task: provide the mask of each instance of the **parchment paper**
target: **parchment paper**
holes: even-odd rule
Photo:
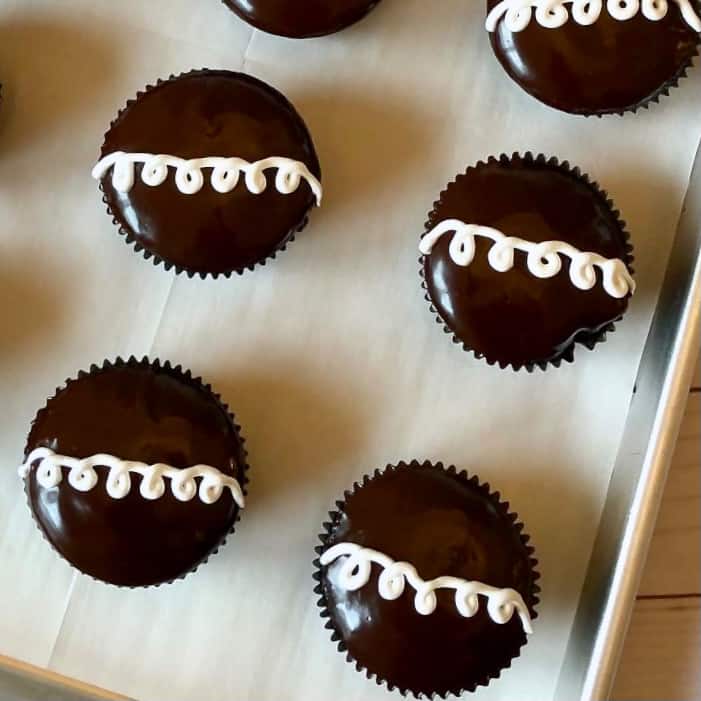
[[[662,104],[631,118],[580,119],[550,111],[520,92],[497,66],[483,28],[484,6],[475,0],[386,0],[360,25],[330,38],[297,42],[254,33],[216,0],[63,0],[0,0],[0,75],[5,99],[0,110],[0,255],[2,428],[0,434],[0,652],[148,701],[381,699],[387,693],[354,672],[327,638],[312,595],[312,549],[324,517],[342,491],[366,472],[403,458],[441,459],[477,473],[500,489],[528,526],[539,556],[543,593],[536,633],[510,670],[476,698],[537,700],[552,699],[639,361],[700,134],[701,77],[697,71]],[[76,575],[45,543],[31,520],[16,470],[33,414],[63,379],[103,358],[135,353],[170,358],[205,376],[226,398],[242,423],[252,464],[249,505],[233,539],[200,572],[172,586],[140,591],[119,590]],[[530,376],[490,368],[455,347],[433,321],[419,287],[417,242],[432,201],[457,172],[487,155],[528,149],[572,160],[602,183],[622,209],[635,243],[639,291],[627,316],[607,343],[592,353],[579,349],[575,365]],[[128,98],[156,78],[203,66],[247,70],[279,87],[301,111],[315,139],[324,172],[325,202],[303,235],[273,264],[240,278],[205,282],[174,276],[135,255],[117,236],[89,174],[107,126]]]

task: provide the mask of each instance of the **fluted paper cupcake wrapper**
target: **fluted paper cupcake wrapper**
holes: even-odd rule
[[[354,483],[352,487],[344,492],[343,499],[336,501],[336,509],[329,512],[329,520],[322,524],[323,532],[318,536],[322,544],[314,548],[317,557],[313,560],[314,571],[312,576],[316,584],[313,591],[319,596],[317,604],[320,610],[320,617],[326,620],[324,627],[331,632],[331,641],[336,643],[338,652],[344,654],[346,661],[352,664],[358,672],[364,673],[367,679],[372,680],[379,686],[384,685],[390,691],[397,691],[403,696],[411,695],[416,698],[446,698],[450,696],[459,696],[467,692],[474,692],[479,686],[487,686],[491,680],[498,679],[503,670],[510,668],[512,661],[518,657],[520,653],[502,661],[495,669],[486,671],[469,685],[447,691],[436,691],[429,696],[422,692],[402,687],[392,681],[374,672],[354,658],[347,649],[340,630],[334,625],[323,587],[323,573],[325,569],[321,564],[320,557],[327,548],[335,527],[340,521],[348,498],[388,471],[405,470],[432,470],[445,472],[459,481],[489,498],[498,512],[513,522],[513,528],[517,531],[529,558],[532,586],[527,595],[520,591],[529,609],[532,621],[539,617],[535,607],[541,602],[538,595],[542,589],[537,584],[541,574],[537,571],[538,561],[534,555],[536,550],[530,543],[530,536],[523,532],[524,524],[519,521],[516,513],[511,512],[509,503],[501,500],[501,492],[491,490],[489,483],[481,483],[476,475],[471,476],[465,471],[459,471],[452,465],[445,467],[442,462],[434,463],[427,461],[412,460],[408,463],[401,461],[396,464],[389,464],[383,469],[377,469],[371,474],[366,474],[361,480]]]
[[[184,370],[181,365],[172,365],[169,361],[151,360],[145,356],[140,360],[131,355],[127,360],[117,357],[114,361],[105,359],[101,365],[92,364],[88,371],[80,370],[75,379],[69,377],[62,386],[57,387],[54,393],[37,413],[30,426],[30,434],[33,426],[47,410],[52,400],[73,382],[84,377],[101,373],[115,368],[134,367],[148,367],[158,371],[165,371],[172,377],[178,379],[208,395],[227,417],[240,442],[243,462],[240,468],[240,484],[243,494],[247,495],[248,474],[249,467],[247,459],[248,453],[245,447],[245,439],[241,433],[241,428],[236,422],[234,415],[223,401],[220,395],[214,392],[211,385],[205,383],[202,378],[193,376],[190,370]],[[241,508],[237,509],[236,516],[229,529],[225,531],[222,537],[206,556],[195,563],[191,569],[174,578],[154,584],[132,586],[116,584],[95,577],[83,571],[63,556],[48,539],[31,506],[27,479],[24,479],[24,489],[30,513],[41,535],[59,557],[77,571],[95,581],[122,589],[142,589],[158,587],[176,582],[195,572],[224,546],[228,537],[234,533],[236,525],[241,517]],[[29,456],[30,446],[27,441],[24,453],[24,461]]]
[[[288,245],[294,241],[297,234],[302,232],[308,224],[310,212],[314,205],[307,210],[301,220],[290,228],[289,232],[271,252],[265,257],[242,267],[222,272],[214,272],[195,270],[175,263],[140,244],[133,232],[127,229],[115,214],[109,204],[103,185],[103,178],[97,183],[102,196],[102,201],[112,222],[117,228],[120,235],[124,237],[126,243],[131,245],[134,251],[141,254],[145,260],[150,260],[155,267],[161,265],[168,271],[172,270],[178,275],[185,273],[190,278],[197,276],[202,279],[210,277],[215,279],[220,277],[229,278],[234,274],[242,275],[247,271],[254,271],[256,267],[264,266],[270,261],[276,260],[277,254],[286,250]],[[109,128],[104,137],[101,152],[104,148],[108,134],[113,127],[137,100],[150,91],[164,84],[187,76],[202,75],[220,71],[207,68],[189,70],[179,74],[172,74],[166,79],[158,79],[155,84],[150,84],[136,94],[136,97],[129,100],[112,121]],[[295,108],[285,96],[274,88],[268,85],[269,90],[274,91],[288,106]],[[243,72],[237,75],[253,78]]]
[[[699,35],[694,52],[678,69],[672,77],[666,81],[655,91],[648,97],[637,104],[624,110],[606,110],[589,113],[584,112],[576,114],[579,116],[604,118],[611,115],[622,117],[628,114],[635,114],[642,109],[648,110],[652,106],[659,104],[660,100],[671,95],[669,92],[679,87],[679,82],[688,77],[688,71],[694,67],[695,60],[699,55],[699,50],[701,46],[701,35]],[[701,13],[701,2],[695,2],[697,13]]]
[[[699,54],[699,46],[697,45],[694,53],[678,70],[673,77],[668,80],[657,90],[651,95],[639,103],[624,110],[615,109],[590,112],[570,112],[575,116],[590,118],[595,117],[600,119],[612,116],[623,117],[629,114],[636,114],[641,110],[647,110],[659,104],[662,99],[670,96],[670,92],[679,87],[679,82],[688,77],[688,71],[694,67],[694,64]]]
[[[450,182],[440,194],[428,216],[421,239],[432,229],[431,221],[448,189],[460,178],[471,171],[496,162],[509,166],[514,159],[521,159],[524,163],[546,165],[556,171],[573,177],[588,186],[594,195],[600,198],[606,205],[617,222],[624,245],[625,251],[624,261],[630,273],[634,274],[633,264],[634,260],[633,251],[625,221],[621,219],[620,213],[606,191],[578,167],[572,167],[568,161],[560,161],[555,157],[548,157],[542,154],[535,156],[530,151],[523,154],[516,152],[511,155],[502,154],[498,157],[492,156],[469,167]],[[596,345],[606,342],[607,334],[615,332],[615,324],[622,319],[622,315],[598,328],[580,332],[550,358],[530,362],[519,365],[501,362],[489,358],[473,349],[448,326],[434,305],[429,293],[425,277],[424,263],[426,256],[422,254],[419,259],[419,273],[424,294],[424,299],[428,302],[430,311],[434,314],[436,323],[442,326],[445,334],[452,336],[453,343],[462,346],[463,350],[472,354],[475,358],[486,361],[490,365],[498,365],[501,369],[512,368],[515,372],[524,369],[531,374],[537,368],[545,371],[549,366],[560,367],[562,362],[573,363],[575,347],[579,344],[592,351]]]

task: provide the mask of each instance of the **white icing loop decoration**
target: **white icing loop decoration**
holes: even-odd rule
[[[143,165],[141,177],[143,182],[149,186],[154,187],[159,186],[165,182],[168,176],[168,167],[166,162],[159,156],[155,156],[145,161]],[[133,186],[133,168],[131,168],[131,173],[129,189]],[[113,182],[117,188],[117,185],[114,181],[114,174],[113,177]],[[115,164],[115,171],[118,165]]]
[[[165,494],[166,486],[163,478],[164,470],[167,466],[159,464],[152,466],[152,469],[144,468],[138,463],[131,462],[124,465],[122,468],[130,482],[130,473],[140,474],[142,478],[139,490],[141,496],[147,500],[156,500],[160,498]],[[177,498],[176,481],[177,477],[174,476],[171,481],[171,490]]]
[[[597,277],[595,267],[591,263],[587,253],[578,252],[572,257],[570,265],[571,280],[575,286],[579,289],[586,291],[593,289],[597,282]]]
[[[129,464],[125,462],[121,462],[113,465],[111,468],[106,481],[106,489],[109,496],[114,499],[121,499],[127,496],[131,489],[131,479],[130,475]],[[104,460],[107,456],[102,455],[98,456],[94,456],[95,461],[100,460],[100,464],[104,464]],[[144,487],[148,480],[144,477],[141,487],[141,492],[143,495]],[[160,495],[164,493],[164,485]]]
[[[429,255],[440,238],[449,232],[453,235],[448,251],[453,262],[462,267],[468,267],[474,259],[477,237],[490,239],[494,242],[488,254],[488,263],[498,272],[506,272],[515,266],[514,254],[517,250],[527,254],[526,262],[528,270],[536,277],[545,279],[555,277],[562,269],[562,256],[570,258],[569,277],[574,286],[582,290],[591,290],[597,283],[596,267],[601,270],[603,287],[609,296],[620,299],[635,292],[636,284],[623,259],[608,259],[597,253],[581,251],[565,242],[559,241],[532,242],[516,237],[507,236],[494,228],[465,223],[454,218],[442,221],[421,239],[419,249],[422,254]]]
[[[565,24],[568,19],[568,13],[563,3],[556,0],[549,0],[542,2],[536,7],[536,19],[538,23],[547,28],[557,28]]]
[[[640,4],[639,0],[617,0],[616,2],[607,2],[607,9],[613,18],[622,21],[626,21],[636,15],[640,10]]]
[[[560,246],[560,242],[550,241],[545,241],[534,246],[528,251],[527,262],[528,269],[537,277],[543,279],[554,277],[559,273],[562,267],[562,262],[558,253]]]
[[[414,566],[406,562],[397,562],[383,553],[352,543],[344,542],[332,546],[321,555],[320,562],[322,566],[328,566],[341,557],[345,558],[337,574],[339,586],[349,591],[356,591],[369,583],[373,562],[383,569],[378,579],[378,592],[384,600],[396,600],[402,596],[408,583],[415,591],[414,606],[419,615],[431,615],[437,608],[436,591],[443,589],[455,590],[454,602],[460,615],[466,618],[472,618],[479,610],[479,596],[487,597],[487,613],[496,624],[507,624],[516,612],[527,635],[534,633],[529,610],[520,594],[512,588],[500,589],[478,582],[447,576],[428,581],[422,580]]]
[[[178,500],[185,502],[192,500],[198,492],[197,484],[192,473],[191,468],[179,471],[177,475],[173,477],[171,484],[172,491]]]
[[[575,0],[572,5],[571,10],[572,16],[575,22],[583,26],[589,26],[594,24],[600,16],[602,9],[602,0]]]
[[[125,498],[131,491],[131,474],[141,475],[140,495],[146,500],[157,500],[166,493],[166,478],[170,481],[171,492],[179,501],[188,502],[198,496],[203,503],[212,504],[218,501],[225,489],[229,489],[234,500],[240,508],[245,508],[245,500],[239,481],[211,466],[201,465],[181,469],[165,464],[148,465],[140,462],[123,460],[109,454],[98,454],[82,459],[60,455],[48,448],[42,447],[34,449],[17,471],[21,478],[26,478],[36,462],[36,478],[41,486],[48,489],[58,486],[63,480],[63,468],[69,470],[68,482],[76,490],[86,492],[91,490],[97,485],[98,477],[95,467],[109,469],[106,481],[106,491],[110,497],[117,500]],[[200,479],[199,488],[196,478]]]
[[[204,177],[201,169],[197,167],[197,164],[190,161],[186,161],[177,166],[175,177],[175,182],[178,189],[181,193],[188,195],[195,194],[201,190],[204,185]]]
[[[217,476],[209,473],[206,473],[201,479],[198,492],[199,499],[206,504],[212,504],[217,502],[223,493],[224,488],[224,484],[219,480]]]
[[[239,182],[241,170],[240,163],[240,159],[232,158],[222,159],[219,164],[214,167],[210,179],[211,184],[214,189],[221,194],[225,194],[235,189]]]
[[[92,465],[86,464],[78,466],[69,473],[69,484],[75,489],[79,491],[86,492],[90,491],[97,484],[98,478],[97,474]]]
[[[556,29],[566,24],[571,16],[576,23],[585,26],[593,25],[601,16],[604,0],[501,0],[489,13],[486,20],[486,30],[493,33],[502,19],[509,32],[522,32],[531,22],[535,10],[535,20],[542,26],[549,29]],[[606,9],[612,18],[619,21],[627,21],[633,18],[641,11],[644,17],[652,21],[660,21],[668,15],[670,1],[677,5],[685,22],[697,32],[701,32],[701,20],[695,10],[691,0],[606,0]]]
[[[449,251],[452,259],[459,265],[464,267],[468,266],[473,262],[476,251],[476,244],[474,236],[469,235],[467,231],[457,232],[451,241]]]
[[[496,241],[489,251],[488,256],[488,261],[492,267],[498,272],[506,272],[514,267],[515,249],[506,237]]]
[[[141,179],[147,186],[156,187],[161,185],[167,180],[169,167],[175,168],[175,183],[178,190],[185,195],[194,195],[203,188],[205,182],[204,169],[211,169],[210,184],[217,193],[227,194],[237,187],[243,172],[246,187],[253,194],[260,194],[266,190],[268,184],[265,170],[277,170],[275,177],[275,186],[278,192],[285,195],[294,193],[299,187],[302,179],[306,181],[314,194],[317,205],[321,204],[323,193],[321,183],[302,162],[282,157],[271,157],[252,162],[236,157],[207,157],[186,160],[172,155],[143,153],[130,153],[118,151],[107,155],[96,164],[92,171],[93,178],[100,180],[112,168],[112,183],[116,190],[123,193],[129,192],[135,184],[135,164],[142,163]]]

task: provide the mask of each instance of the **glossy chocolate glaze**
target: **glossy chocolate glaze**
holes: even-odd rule
[[[173,369],[133,363],[94,371],[66,384],[37,415],[28,439],[26,454],[43,445],[60,454],[80,458],[102,453],[151,464],[162,462],[181,468],[205,463],[233,476],[243,485],[246,455],[240,437],[227,411],[207,389]],[[78,569],[100,580],[123,586],[145,586],[165,582],[184,575],[209,556],[233,528],[239,509],[227,489],[216,503],[207,505],[197,498],[185,503],[177,500],[168,487],[160,499],[149,501],[139,495],[140,477],[132,474],[132,489],[123,500],[108,496],[105,485],[108,470],[98,469],[99,483],[89,492],[79,492],[68,484],[66,470],[61,484],[48,490],[37,483],[35,468],[26,480],[29,502],[37,523],[56,550]]]
[[[396,560],[412,563],[424,581],[446,575],[517,589],[535,617],[536,588],[530,553],[504,506],[500,506],[474,481],[452,475],[439,467],[415,464],[385,471],[350,494],[334,520],[326,545],[349,541],[383,552]],[[341,558],[322,570],[321,591],[334,626],[351,657],[363,667],[391,685],[417,693],[458,693],[486,682],[518,655],[527,638],[516,615],[505,625],[496,624],[489,618],[483,599],[478,614],[469,620],[459,615],[453,596],[446,590],[437,592],[438,604],[436,611],[427,617],[414,610],[414,590],[408,586],[397,601],[382,600],[378,592],[379,567],[374,564],[370,582],[354,593],[337,586],[335,574],[344,562]]]
[[[380,0],[298,0],[294,2],[287,0],[223,0],[228,7],[243,19],[257,28],[269,33],[294,38],[308,38],[335,33],[360,20],[376,6]]]
[[[311,138],[304,123],[293,107],[280,93],[261,81],[241,73],[205,70],[192,72],[150,88],[123,110],[106,135],[100,157],[116,151],[162,153],[187,159],[208,156],[241,157],[251,162],[272,156],[287,157],[305,163],[312,173],[320,179],[320,167]],[[183,195],[176,187],[172,167],[166,182],[156,187],[149,187],[140,180],[141,165],[137,165],[134,186],[128,193],[119,193],[111,184],[112,168],[100,181],[110,209],[128,236],[165,261],[192,272],[217,274],[243,270],[266,258],[282,247],[306,221],[307,211],[316,204],[313,194],[305,180],[293,194],[284,195],[275,190],[274,171],[267,171],[268,185],[263,193],[256,195],[249,192],[242,179],[234,190],[226,194],[217,193],[209,182],[209,170],[203,188],[195,195]]]
[[[596,339],[599,331],[621,317],[627,307],[628,299],[615,299],[604,291],[599,270],[597,284],[589,291],[578,290],[570,280],[568,259],[563,258],[562,271],[551,279],[539,279],[528,271],[525,254],[517,252],[514,267],[504,274],[490,267],[487,257],[491,242],[478,238],[475,259],[467,268],[456,265],[449,255],[450,233],[438,240],[430,255],[424,257],[423,272],[430,299],[443,321],[466,346],[489,361],[518,368],[555,360],[571,351],[575,338],[585,343]],[[532,241],[559,240],[567,242],[581,250],[629,261],[629,248],[620,223],[603,196],[592,186],[558,166],[515,155],[511,160],[482,163],[462,174],[446,188],[429,219],[429,229],[446,219],[456,218],[465,222],[496,228],[506,234]]]
[[[601,114],[625,111],[649,101],[688,67],[697,51],[699,36],[684,20],[678,7],[670,1],[668,15],[660,21],[650,21],[640,12],[632,20],[616,21],[604,8],[599,19],[591,26],[581,26],[571,19],[558,29],[545,29],[533,18],[527,28],[520,32],[510,32],[502,21],[490,36],[493,50],[506,71],[524,90],[544,103],[557,109],[576,114]],[[490,11],[500,0],[488,0],[487,7]]]

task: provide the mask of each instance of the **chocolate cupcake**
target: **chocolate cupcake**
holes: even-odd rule
[[[686,73],[698,51],[701,4],[696,0],[488,0],[486,29],[490,32],[492,47],[498,59],[510,77],[532,96],[551,107],[574,114],[597,115],[634,111],[668,93]]]
[[[311,38],[335,33],[361,20],[378,4],[380,0],[302,0],[294,3],[287,0],[223,0],[224,4],[245,21],[257,28],[268,33],[291,38]]]
[[[568,163],[529,154],[482,161],[455,179],[441,195],[430,215],[420,242],[422,283],[427,292],[426,298],[455,342],[491,364],[531,370],[572,361],[576,342],[593,348],[624,314],[635,288],[631,266],[633,258],[625,226],[605,193],[577,168],[571,169]]]
[[[240,273],[276,255],[306,224],[309,210],[321,201],[320,167],[312,140],[302,119],[284,95],[261,81],[243,73],[204,69],[173,77],[143,91],[122,110],[107,133],[93,176],[99,180],[109,212],[125,238],[157,263],[203,277]]]
[[[378,470],[347,493],[325,527],[315,564],[319,606],[338,647],[357,668],[392,689],[420,696],[459,694],[489,683],[518,656],[531,631],[539,592],[534,551],[517,518],[488,486],[450,466],[412,461]]]
[[[20,468],[33,517],[49,543],[78,570],[104,582],[131,587],[156,585],[181,578],[201,564],[222,545],[233,529],[244,503],[247,464],[244,442],[227,408],[211,388],[178,367],[134,358],[92,367],[66,383],[37,414],[28,437],[23,464]]]

